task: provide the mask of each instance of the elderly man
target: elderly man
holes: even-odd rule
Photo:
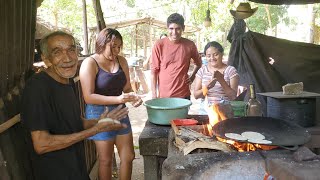
[[[170,15],[167,19],[168,37],[158,40],[155,44],[152,51],[152,57],[151,70],[152,74],[151,81],[152,98],[165,97],[178,97],[183,98],[190,99],[190,92],[189,85],[193,82],[196,73],[201,66],[202,63],[201,58],[195,45],[192,41],[182,37],[182,33],[185,28],[183,15],[176,13]],[[190,59],[193,59],[195,66],[192,73],[189,78],[188,72],[190,64]]]
[[[42,53],[42,58],[46,63],[48,67],[46,70],[35,75],[27,82],[22,98],[22,111],[21,109],[22,122],[27,131],[27,140],[30,150],[34,178],[39,180],[48,179],[57,180],[68,179],[85,180],[89,179],[86,168],[83,141],[85,139],[100,132],[115,130],[125,127],[125,125],[121,125],[118,120],[122,118],[128,114],[128,109],[119,107],[108,113],[107,111],[99,118],[108,118],[108,122],[98,122],[99,119],[91,121],[86,121],[80,118],[80,111],[79,104],[75,96],[74,85],[72,78],[76,73],[78,60],[75,39],[70,35],[61,31],[57,31],[50,34],[41,40],[40,44]]]

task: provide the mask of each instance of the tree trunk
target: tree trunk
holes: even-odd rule
[[[93,6],[95,11],[97,23],[97,30],[99,33],[102,29],[106,28],[106,25],[104,20],[103,13],[101,7],[100,0],[92,0],[93,2]]]
[[[87,21],[87,15],[86,4],[86,0],[82,0],[83,4],[83,9],[82,7],[83,11],[83,31],[84,35],[83,33],[84,43],[84,54],[87,55],[88,53],[88,36]]]
[[[54,22],[55,30],[58,30],[58,14],[56,10],[55,9],[53,13],[54,17]]]
[[[270,30],[272,30],[271,16],[269,10],[268,5],[265,5],[265,8],[267,15],[268,22]]]
[[[314,37],[315,25],[316,9],[315,11],[314,6],[313,4],[309,4],[308,6],[309,16],[309,35],[308,42],[310,43],[314,43]]]

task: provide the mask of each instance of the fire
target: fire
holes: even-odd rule
[[[224,139],[222,138],[216,137],[219,141],[227,143],[231,145],[236,148],[239,152],[254,151],[256,151],[258,149],[267,150],[271,150],[277,148],[277,146],[264,145],[258,144],[248,143],[244,143],[231,140]]]
[[[220,120],[217,108],[215,107],[217,106],[211,106],[207,109],[209,109],[209,114],[208,112],[209,120],[209,125],[213,126],[220,121]]]
[[[251,151],[256,151],[257,149],[268,150],[274,149],[278,147],[277,146],[273,146],[257,144],[249,143],[238,142],[233,140],[225,139],[218,137],[216,137],[219,141],[230,144],[240,152]],[[208,131],[208,135],[212,137],[213,137],[213,131],[212,127],[217,123],[221,121],[221,119],[218,112],[217,106],[213,106],[215,105],[208,107],[209,111],[208,112],[209,120],[209,124],[206,125]],[[224,119],[222,119],[222,120],[226,120]]]
[[[219,114],[218,115],[217,110],[215,106],[211,106],[209,107],[208,108],[209,124],[207,124],[207,128],[209,136],[213,137],[211,136],[213,136],[213,132],[212,127],[217,123],[220,121]]]

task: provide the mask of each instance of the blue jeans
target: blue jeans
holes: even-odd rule
[[[131,125],[130,121],[128,116],[127,116],[119,121],[122,122],[120,123],[128,125],[126,126],[128,127],[120,130],[111,131],[107,132],[102,132],[88,138],[88,139],[95,140],[109,140],[113,139],[118,135],[123,135],[132,132]],[[106,105],[108,106],[101,105],[97,105],[87,104],[85,110],[85,117],[87,120],[99,118],[101,114],[105,111],[105,107],[108,107],[109,111],[110,111],[117,107],[119,105]]]

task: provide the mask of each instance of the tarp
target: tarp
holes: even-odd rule
[[[303,82],[305,91],[320,93],[320,86],[319,82],[320,76],[320,46],[315,44],[296,42],[272,37],[249,31],[232,40],[228,63],[236,67],[240,75],[240,85],[248,86],[251,83],[255,83],[257,92],[269,92],[282,91],[282,86],[289,83]],[[259,100],[264,101],[264,98]]]
[[[307,4],[320,3],[320,0],[250,0],[250,1],[258,3],[267,4],[279,5],[286,4]]]

